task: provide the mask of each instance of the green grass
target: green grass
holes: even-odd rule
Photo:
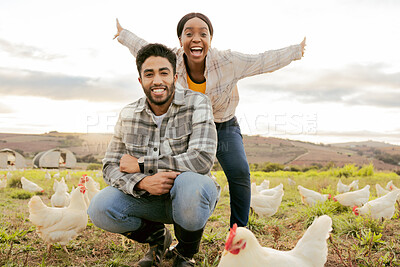
[[[400,266],[400,223],[398,210],[392,219],[382,222],[373,220],[367,217],[356,217],[351,209],[330,201],[309,208],[301,203],[297,187],[299,185],[324,193],[336,194],[336,186],[339,179],[337,170],[321,171],[311,170],[305,173],[297,172],[251,172],[251,180],[259,184],[265,179],[269,179],[271,188],[282,182],[285,192],[279,210],[274,216],[266,218],[250,213],[248,228],[252,230],[262,246],[283,250],[292,249],[316,216],[327,214],[333,219],[332,241],[328,241],[328,260],[325,266]],[[46,246],[36,233],[35,228],[28,219],[29,214],[27,204],[32,194],[21,189],[18,180],[23,176],[44,188],[45,192],[41,197],[48,206],[53,190],[54,177],[49,180],[45,179],[45,171],[28,169],[24,171],[13,171],[12,176],[12,187],[10,187],[10,179],[7,188],[0,189],[0,266],[132,266],[147,250],[147,245],[134,242],[126,242],[120,235],[109,233],[98,228],[90,222],[85,230],[67,246],[70,254],[66,254],[59,245],[54,246],[52,253],[47,255]],[[214,173],[222,189],[220,200],[206,227],[203,237],[200,251],[195,258],[198,266],[217,266],[219,262],[228,230],[230,210],[229,195],[226,178],[223,172],[219,171]],[[390,179],[399,187],[400,177],[394,173],[372,171],[366,167],[362,172],[349,167],[343,171],[358,176],[341,177],[343,183],[347,184],[358,178],[360,189],[367,184],[371,185],[371,199],[376,198],[375,183],[385,186]],[[78,184],[81,176],[86,173],[100,183],[102,189],[106,186],[99,171],[70,171],[71,179],[66,181],[69,188]],[[295,186],[289,186],[288,177],[296,182]],[[62,170],[59,177],[65,177],[67,172]],[[168,260],[164,266],[171,266],[172,261]],[[59,171],[49,171],[52,176]],[[0,171],[0,176],[8,172]],[[173,233],[173,226],[168,226]]]

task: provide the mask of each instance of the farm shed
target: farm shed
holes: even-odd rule
[[[26,163],[25,159],[22,155],[15,151],[7,148],[0,150],[0,168],[17,168],[17,169],[26,167]]]
[[[66,149],[59,148],[55,148],[50,150],[41,152],[36,155],[33,160],[33,167],[36,168],[71,168],[75,167],[77,161],[75,155],[70,151]]]

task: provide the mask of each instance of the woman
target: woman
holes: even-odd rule
[[[239,101],[237,82],[241,79],[255,75],[274,71],[288,65],[291,61],[301,59],[304,53],[305,39],[299,44],[280,49],[253,55],[244,54],[228,50],[222,51],[210,47],[213,35],[213,29],[210,19],[201,13],[188,13],[178,22],[177,31],[180,47],[173,50],[177,55],[177,65],[178,83],[183,87],[206,94],[212,102],[214,118],[218,134],[218,141],[217,158],[223,169],[228,180],[230,195],[231,214],[230,223],[231,228],[235,222],[239,226],[246,226],[248,222],[251,192],[250,187],[250,174],[249,167],[245,153],[240,128],[234,113]],[[115,35],[120,43],[128,47],[131,52],[135,57],[139,49],[148,43],[127,30],[123,29],[117,19],[117,34]]]

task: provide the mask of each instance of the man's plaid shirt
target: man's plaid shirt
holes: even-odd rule
[[[161,171],[170,170],[183,172],[188,171],[209,175],[214,162],[217,145],[217,135],[210,100],[205,95],[190,90],[176,88],[174,98],[159,129],[156,124],[152,113],[144,96],[135,102],[124,107],[120,113],[113,136],[103,160],[103,172],[106,183],[136,197],[146,192],[134,189],[135,185],[145,177]],[[137,173],[131,174],[120,172],[119,167],[119,160],[125,153],[138,158],[144,156],[144,173]]]

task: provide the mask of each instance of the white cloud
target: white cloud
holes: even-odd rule
[[[41,60],[52,60],[61,58],[65,57],[64,55],[56,54],[50,54],[46,52],[39,48],[22,44],[15,44],[3,39],[0,39],[0,49],[8,53],[12,56],[20,57],[25,58],[29,58]]]
[[[101,78],[96,78],[80,76],[72,76],[59,73],[50,73],[26,70],[4,69],[0,68],[0,95],[30,96],[37,96],[55,100],[85,100],[93,102],[123,102],[127,99],[132,99],[132,101],[143,95],[143,92],[139,82],[131,77],[118,77],[114,80],[109,80]]]
[[[293,69],[266,75],[259,77],[253,81],[246,80],[241,83],[240,90],[242,95],[247,92],[266,92],[279,93],[282,100],[289,99],[295,99],[300,102],[305,103],[319,103],[323,102],[344,104],[349,105],[363,105],[387,108],[400,108],[400,72],[390,73],[386,71],[386,63],[366,65],[354,64],[339,69],[321,70],[314,73],[304,70]]]

